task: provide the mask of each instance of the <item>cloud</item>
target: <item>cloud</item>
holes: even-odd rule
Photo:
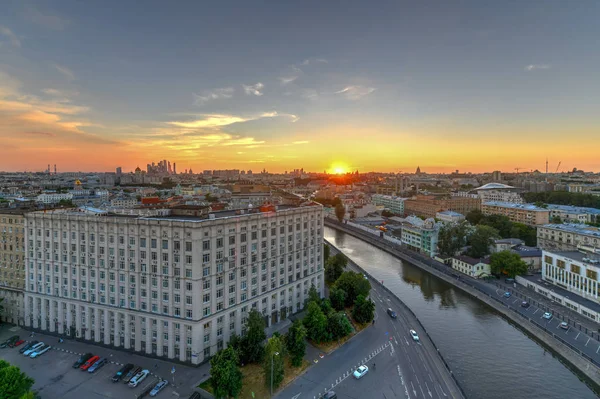
[[[531,65],[527,65],[524,69],[529,72],[537,70],[541,70],[550,69],[551,67],[550,65],[542,64],[529,64]]]
[[[284,74],[284,76],[278,78],[282,85],[285,85],[295,81],[296,80],[302,75],[302,71],[301,69],[297,67],[292,65],[287,73]]]
[[[310,64],[328,63],[328,60],[321,58],[315,58],[313,59],[305,59],[300,65],[305,66],[312,65]]]
[[[51,65],[59,72],[65,76],[69,81],[71,81],[75,80],[75,74],[68,68],[67,67],[56,64]]]
[[[264,93],[261,91],[264,89],[264,85],[260,82],[257,83],[253,85],[242,85],[245,92],[248,95],[262,96]]]
[[[293,122],[299,121],[299,117],[293,114],[289,114],[285,113],[281,114],[276,111],[271,111],[249,116],[240,116],[224,114],[205,114],[195,115],[200,118],[187,121],[173,121],[165,122],[169,125],[181,128],[194,129],[202,129],[204,128],[213,129],[238,123],[248,122],[265,118],[269,118],[284,117],[288,118]]]
[[[193,93],[194,99],[194,105],[202,105],[212,100],[226,99],[233,98],[234,88],[230,87],[226,88],[218,88],[213,90],[207,91],[203,91],[200,95]]]
[[[334,94],[340,94],[344,95],[348,99],[353,100],[357,100],[375,91],[376,89],[371,87],[359,86],[348,86],[343,89],[336,92]]]
[[[19,39],[16,34],[13,33],[9,28],[2,26],[0,26],[0,35],[6,37],[9,42],[15,47],[21,47],[21,43]]]
[[[304,140],[302,141],[296,141],[292,142],[292,144],[297,145],[306,144],[310,143],[310,141]]]
[[[70,21],[66,19],[56,15],[45,14],[37,8],[33,7],[28,7],[26,10],[25,15],[27,19],[39,25],[49,29],[56,30],[64,30],[70,23]]]

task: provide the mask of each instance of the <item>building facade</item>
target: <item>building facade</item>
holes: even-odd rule
[[[448,223],[458,223],[465,220],[465,216],[457,212],[451,211],[440,211],[442,212],[437,212],[435,218],[443,222]]]
[[[481,200],[478,198],[456,196],[449,198],[436,198],[433,196],[418,195],[413,198],[405,200],[404,204],[405,214],[408,215],[415,215],[427,218],[434,218],[438,212],[448,210],[466,215],[472,210],[477,209],[481,209]]]
[[[404,203],[405,199],[400,197],[378,194],[374,194],[371,198],[373,204],[377,206],[383,206],[387,210],[395,214],[402,215],[404,214]]]
[[[542,276],[544,280],[576,294],[580,296],[598,302],[598,297],[599,283],[598,276],[600,269],[600,250],[597,254],[594,250],[590,252],[584,251],[561,251],[555,252],[543,251]]]
[[[549,223],[550,211],[547,209],[538,207],[533,205],[523,204],[518,204],[507,202],[492,201],[483,203],[481,208],[483,215],[502,215],[508,217],[513,222],[521,223],[532,226],[537,226]]]
[[[323,289],[322,245],[323,231],[323,211],[319,204],[299,207],[286,206],[270,212],[250,211],[222,211],[201,217],[173,216],[138,217],[103,213],[91,215],[71,210],[28,213],[25,222],[26,246],[25,325],[35,328],[167,358],[198,364],[225,346],[232,334],[243,334],[248,313],[252,308],[262,313],[269,326],[302,309],[310,286],[314,284],[322,296]]]
[[[24,211],[2,210],[0,213],[0,298],[3,298],[2,306],[4,307],[4,312],[0,317],[3,321],[20,325],[23,325],[23,306],[25,275],[24,265],[25,263],[25,238],[24,228],[25,224]]]
[[[489,263],[489,259],[482,260],[460,255],[452,257],[452,268],[460,272],[469,276],[477,278],[481,278],[490,276],[491,272],[490,264]]]
[[[549,224],[537,227],[537,246],[542,249],[560,251],[572,251],[577,250],[578,245],[582,245],[600,248],[600,229],[594,227],[578,224]]]
[[[548,208],[550,211],[550,215],[552,218],[556,217],[560,218],[563,223],[595,223],[600,222],[600,209],[584,207],[579,207],[564,205],[560,205],[548,204]]]
[[[431,257],[436,256],[438,252],[437,243],[438,243],[439,227],[432,218],[423,221],[419,218],[413,216],[409,216],[403,221],[401,229],[401,241],[411,249],[418,252],[423,253]]]

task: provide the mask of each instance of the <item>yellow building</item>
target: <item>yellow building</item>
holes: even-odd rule
[[[481,209],[483,214],[487,216],[492,214],[507,216],[511,222],[517,222],[532,226],[544,225],[549,223],[550,214],[550,210],[527,204],[518,204],[509,202],[491,201],[482,204]]]
[[[0,210],[0,298],[3,298],[2,306],[4,307],[4,311],[0,316],[3,322],[18,324],[23,324],[23,304],[25,277],[24,261],[25,255],[24,226],[24,211],[20,210]]]

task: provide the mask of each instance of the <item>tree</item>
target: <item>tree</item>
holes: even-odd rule
[[[345,208],[341,202],[335,206],[335,214],[339,222],[342,222],[344,218],[346,212]]]
[[[307,330],[307,334],[308,338],[318,343],[320,343],[327,340],[327,318],[323,313],[318,303],[313,302],[309,302],[306,315],[303,320],[303,323]]]
[[[466,245],[468,235],[469,235],[472,229],[468,222],[464,221],[456,224],[444,224],[440,229],[438,235],[438,247],[440,254],[448,256],[454,256],[456,252]]]
[[[340,311],[344,309],[345,305],[346,294],[344,290],[340,288],[332,287],[329,294],[329,299],[333,308],[337,311]]]
[[[541,201],[537,201],[533,204],[537,207],[547,209],[548,205],[545,203]]]
[[[384,209],[381,214],[384,217],[393,217],[394,215],[394,213],[386,209]]]
[[[210,361],[211,367],[210,371],[211,377],[211,384],[216,398],[227,398],[232,397],[236,398],[241,393],[243,375],[239,368],[239,358],[237,353],[232,347],[228,347],[216,353]]]
[[[330,256],[330,249],[329,245],[325,244],[323,246],[323,260],[325,265]]]
[[[313,302],[313,301],[320,305],[321,301],[321,298],[314,284],[312,284],[309,290],[308,297],[307,301],[309,302]]]
[[[513,224],[507,216],[501,215],[490,215],[485,217],[481,220],[480,224],[489,226],[494,228],[498,230],[498,234],[503,238],[510,238],[512,230]]]
[[[305,340],[307,335],[307,331],[305,327],[300,320],[296,320],[289,329],[285,341],[287,350],[291,356],[291,362],[294,367],[299,367],[301,364],[306,352],[306,344]]]
[[[327,318],[327,330],[331,339],[336,340],[341,338],[351,333],[353,328],[345,313],[343,312],[331,312]]]
[[[480,223],[480,222],[484,217],[483,213],[478,209],[474,209],[469,212],[468,212],[466,216],[466,220],[473,225],[476,225]]]
[[[325,267],[325,278],[328,283],[332,283],[336,281],[340,276],[343,272],[344,268],[347,266],[348,260],[346,256],[341,253],[337,253],[336,255],[332,257],[326,262]]]
[[[367,300],[365,296],[359,295],[354,302],[354,306],[352,315],[355,321],[362,324],[363,323],[371,322],[374,319],[375,305],[371,300]]]
[[[227,347],[231,347],[232,349],[236,351],[241,360],[242,356],[244,345],[244,343],[245,337],[241,337],[235,333],[231,335],[231,336],[228,343],[227,342]]]
[[[494,243],[494,239],[496,239],[500,237],[497,230],[489,226],[483,225],[478,225],[475,230],[475,231],[470,237],[470,244],[471,246],[468,253],[470,257],[477,258],[482,258],[490,253],[490,246]]]
[[[320,305],[322,312],[326,315],[327,315],[334,310],[333,309],[330,300],[325,298],[321,300]]]
[[[351,306],[359,295],[368,296],[371,287],[369,281],[361,274],[350,271],[346,271],[338,278],[335,284],[336,288],[341,289],[346,293],[345,306]]]
[[[490,266],[492,273],[497,274],[504,273],[513,279],[517,275],[527,274],[528,267],[518,254],[507,250],[495,253],[490,256]]]
[[[557,224],[561,224],[563,223],[562,219],[558,216],[554,216],[550,219],[550,223]]]
[[[516,223],[512,223],[511,236],[512,237],[518,238],[524,241],[526,245],[531,246],[535,246],[537,242],[537,232],[535,227],[530,226],[520,223],[514,222]]]
[[[243,346],[243,363],[259,363],[263,360],[264,352],[263,342],[266,338],[266,335],[264,331],[265,327],[265,322],[262,315],[257,310],[251,310],[248,317],[247,326],[248,327],[246,336],[244,337]]]
[[[34,380],[21,371],[17,366],[12,365],[4,360],[0,359],[0,399],[8,399],[19,398],[29,392],[34,383]]]
[[[284,357],[285,347],[283,341],[280,337],[274,336],[268,340],[265,349],[265,356],[263,362],[263,369],[265,376],[265,382],[267,387],[273,386],[274,389],[280,385],[284,377]],[[271,382],[271,375],[273,379]]]

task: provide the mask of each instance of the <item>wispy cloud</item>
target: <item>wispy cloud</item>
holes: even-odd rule
[[[242,85],[245,92],[248,95],[262,96],[263,94],[264,84],[260,82],[257,83],[253,85]]]
[[[65,76],[69,81],[72,81],[76,78],[74,73],[68,68],[64,66],[57,64],[53,64],[52,66],[59,72]]]
[[[201,94],[197,94],[193,93],[194,99],[194,105],[202,105],[212,100],[227,99],[232,98],[234,93],[234,88],[230,87],[225,88],[219,88],[212,90],[207,91],[203,91]]]
[[[551,67],[550,65],[544,64],[529,64],[531,65],[527,65],[524,69],[529,72],[537,70],[541,70],[550,69]]]
[[[0,35],[4,36],[14,47],[21,47],[21,43],[19,39],[15,33],[10,29],[4,26],[0,26]],[[0,44],[2,44],[1,41]]]
[[[310,143],[310,141],[304,140],[302,141],[296,141],[292,142],[292,144],[297,145],[306,144]]]
[[[361,98],[374,92],[376,89],[371,87],[361,86],[348,86],[334,93],[344,95],[348,99],[353,100],[357,100]]]
[[[69,25],[70,21],[64,18],[57,15],[53,15],[44,13],[35,7],[30,6],[26,10],[25,15],[27,19],[39,25],[49,29],[56,30],[63,30]]]
[[[287,118],[292,122],[299,120],[299,117],[293,114],[283,113],[278,113],[276,110],[248,116],[240,116],[225,114],[204,114],[196,115],[195,119],[187,121],[173,121],[165,122],[169,125],[189,129],[218,128],[238,123],[253,121],[266,118],[270,118],[283,117]]]
[[[281,84],[286,85],[293,82],[299,78],[302,74],[302,70],[296,66],[292,65],[293,66],[290,66],[288,71],[284,73],[285,74],[277,79],[281,82]]]
[[[317,64],[328,63],[328,60],[321,58],[315,58],[311,59],[306,59],[299,65],[306,66],[313,64]]]

